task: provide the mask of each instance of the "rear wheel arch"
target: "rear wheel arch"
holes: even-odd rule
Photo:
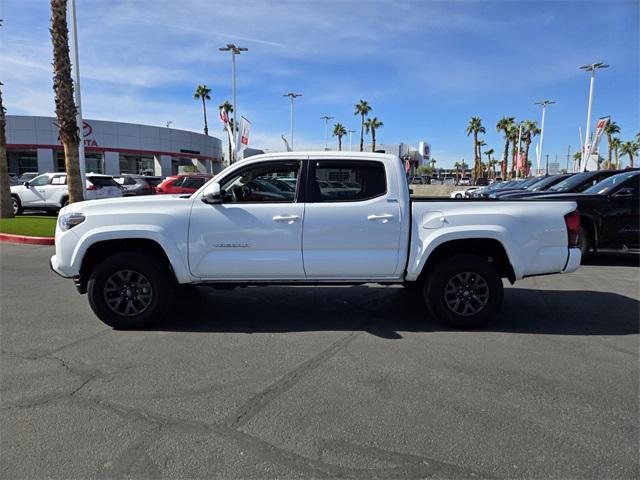
[[[588,216],[580,215],[580,227],[584,229],[584,231],[588,234],[590,242],[590,246],[597,247],[597,241],[598,239],[596,234],[597,230],[596,229],[596,225],[594,219]]]
[[[506,278],[513,284],[516,280],[515,271],[504,246],[500,241],[492,238],[472,238],[468,239],[450,240],[444,242],[436,247],[429,255],[418,277],[418,282],[423,282],[428,275],[431,268],[441,261],[454,255],[465,254],[475,255],[484,258],[493,265],[500,277]]]

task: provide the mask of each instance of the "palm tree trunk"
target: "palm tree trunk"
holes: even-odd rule
[[[65,161],[69,198],[69,203],[83,201],[83,187],[81,182],[78,147],[80,139],[76,119],[76,108],[74,100],[74,88],[71,76],[71,64],[69,58],[69,48],[67,18],[67,0],[51,0],[51,25],[50,29],[53,47],[53,62],[54,70],[53,87],[55,94],[56,113],[60,139],[63,144],[65,155]]]
[[[371,128],[372,140],[372,152],[375,152],[376,148],[376,143],[375,128]]]
[[[360,145],[360,152],[363,152],[363,144],[364,126],[364,114],[362,114],[361,125]]]
[[[620,169],[620,162],[618,149],[616,148],[614,152],[615,153],[616,165],[616,169]]]
[[[611,138],[611,134],[607,134],[608,150],[608,158],[607,169],[612,169],[612,157]]]
[[[342,136],[343,135],[338,135],[339,151],[341,151],[342,145],[342,140],[341,142]]]
[[[204,133],[207,137],[208,135],[208,128],[206,110],[206,104],[205,99],[206,98],[202,97],[203,108],[204,116]]]
[[[628,156],[630,161],[629,166],[632,170],[634,167],[634,159],[632,153],[629,153]]]
[[[517,139],[513,139],[512,142],[512,153],[511,151],[512,157],[512,165],[511,172],[512,178],[515,177],[516,167],[516,155],[517,151],[516,149]]]
[[[529,141],[525,141],[525,163],[523,164],[528,165],[528,157],[531,141],[532,140],[527,140]]]
[[[8,164],[6,148],[6,133],[5,129],[6,125],[6,121],[5,112],[2,101],[2,93],[0,90],[0,218],[11,218],[14,216],[12,206],[10,190],[10,185],[8,171]]]
[[[508,133],[506,129],[504,130],[505,138],[505,145],[503,155],[503,160],[501,164],[501,174],[503,178],[503,180],[506,176],[507,171],[507,167],[509,148],[509,141],[507,133]]]

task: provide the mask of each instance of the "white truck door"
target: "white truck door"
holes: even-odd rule
[[[223,203],[212,205],[196,200],[192,209],[189,231],[189,263],[192,274],[203,279],[224,280],[248,279],[277,280],[305,278],[302,260],[302,228],[304,217],[304,203],[297,197],[302,161],[274,161],[257,163],[230,173],[219,180]]]
[[[307,278],[320,279],[356,279],[391,278],[397,276],[401,231],[400,207],[398,199],[389,194],[390,179],[382,162],[365,160],[312,160],[309,166],[309,189],[305,211],[303,242],[304,265]]]

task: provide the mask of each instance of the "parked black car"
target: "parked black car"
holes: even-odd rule
[[[512,180],[504,182],[495,182],[490,185],[486,187],[479,188],[473,191],[469,196],[473,198],[488,198],[491,194],[500,190],[512,189],[517,188],[525,181],[519,179],[517,180]]]
[[[602,170],[600,171],[583,172],[574,174],[543,191],[530,191],[516,192],[508,198],[511,200],[518,198],[526,198],[555,193],[579,193],[596,184],[602,180],[622,172],[619,170]]]
[[[113,178],[123,189],[123,196],[129,196],[146,195],[155,194],[155,187],[162,182],[162,177],[149,176],[132,174],[122,174]]]
[[[595,251],[607,249],[635,250],[640,249],[640,171],[632,170],[610,176],[580,193],[570,193],[548,194],[528,199],[537,201],[550,200],[576,200],[581,224],[579,238],[579,244],[584,256],[591,250]]]
[[[553,186],[570,177],[573,174],[562,174],[558,175],[537,177],[539,181],[529,184],[529,186],[523,189],[508,189],[504,191],[498,191],[488,196],[491,198],[507,199],[514,198],[522,193],[529,192],[529,193],[544,192]]]

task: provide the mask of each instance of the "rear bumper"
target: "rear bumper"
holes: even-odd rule
[[[581,261],[581,252],[579,248],[570,248],[568,257],[567,262],[561,273],[570,273],[576,271],[580,265]]]

